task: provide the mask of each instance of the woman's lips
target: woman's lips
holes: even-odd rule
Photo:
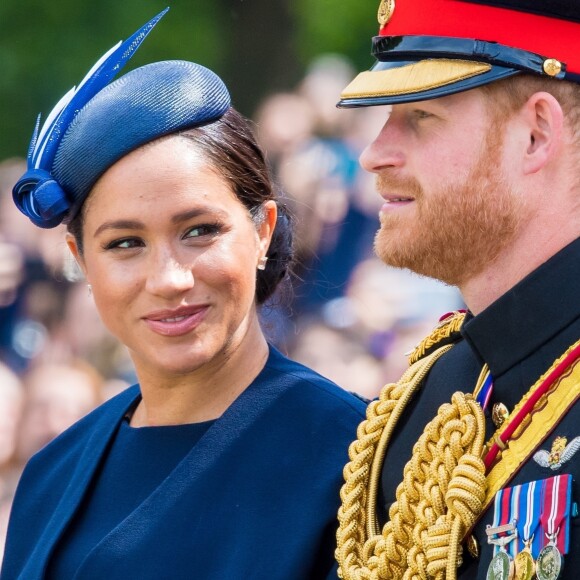
[[[152,331],[163,336],[168,336],[172,337],[185,335],[195,329],[205,317],[210,306],[199,306],[192,308],[182,308],[171,311],[157,311],[146,316],[142,319]]]

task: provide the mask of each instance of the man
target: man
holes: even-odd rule
[[[376,174],[377,189],[384,201],[375,247],[385,264],[408,269],[459,287],[469,311],[451,314],[410,354],[410,368],[396,385],[386,385],[378,401],[371,403],[345,469],[337,553],[342,578],[533,578],[577,578],[580,573],[580,523],[575,502],[580,499],[580,295],[580,19],[580,0],[382,0],[379,9],[380,34],[372,40],[376,66],[360,75],[342,92],[340,107],[385,105],[385,125],[360,157],[363,168]]]

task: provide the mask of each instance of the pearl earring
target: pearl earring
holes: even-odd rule
[[[92,286],[91,284],[87,284],[88,295],[91,296],[92,296]]]
[[[258,270],[265,270],[268,257],[264,256],[266,257],[261,257],[259,260],[257,267]]]

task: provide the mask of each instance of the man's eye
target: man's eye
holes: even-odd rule
[[[415,110],[414,113],[415,118],[418,119],[424,119],[428,118],[432,116],[432,114],[426,111],[422,110]]]

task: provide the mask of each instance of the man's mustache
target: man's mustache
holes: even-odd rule
[[[377,190],[382,196],[391,195],[418,199],[423,197],[423,189],[417,180],[411,177],[401,177],[384,172],[378,175],[377,174],[375,185]]]

